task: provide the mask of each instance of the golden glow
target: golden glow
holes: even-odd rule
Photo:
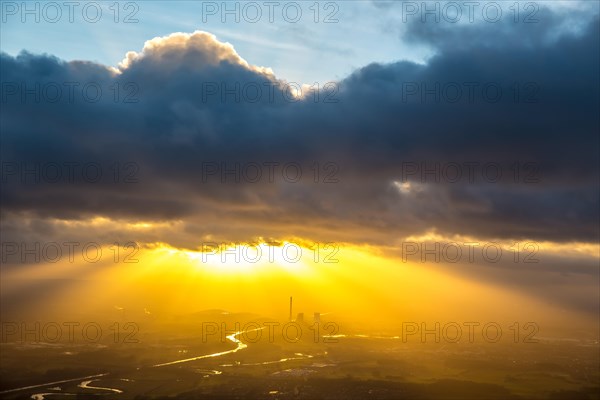
[[[171,227],[181,225],[182,221],[157,222],[143,221],[136,221],[132,222],[112,219],[100,216],[97,216],[87,220],[67,220],[55,219],[51,222],[59,227],[67,229],[70,228],[74,229],[77,228],[97,228],[137,230],[140,229],[158,229]]]
[[[398,251],[402,247],[397,241],[387,246],[363,245],[344,243],[318,245],[308,239],[292,237],[271,239],[257,238],[253,243],[201,243],[211,238],[206,234],[186,248],[163,242],[139,240],[136,250],[106,244],[101,246],[102,258],[91,262],[96,249],[91,250],[86,261],[78,246],[73,261],[64,256],[57,262],[45,262],[2,270],[2,295],[23,292],[27,281],[44,279],[67,282],[57,296],[36,307],[36,312],[51,312],[55,310],[99,309],[115,312],[134,310],[144,316],[183,314],[205,309],[221,309],[231,311],[247,311],[269,316],[287,316],[287,300],[292,294],[304,311],[331,312],[336,321],[348,320],[383,325],[409,320],[423,320],[440,317],[439,310],[444,310],[444,318],[470,320],[519,319],[516,312],[525,319],[565,319],[564,315],[554,314],[543,300],[522,290],[467,274],[450,265],[404,261]],[[116,229],[127,239],[170,237],[172,232],[185,230],[185,222],[120,221],[99,217],[84,221],[54,221],[65,236]],[[539,259],[566,254],[596,260],[598,245],[583,243],[563,244],[539,242]],[[406,237],[403,241],[426,242],[487,242],[473,237],[461,236],[446,237],[430,231],[426,235]],[[496,243],[509,249],[514,241],[504,240]],[[473,265],[472,269],[493,268],[489,265]],[[592,283],[588,289],[584,280],[582,290],[596,290]],[[496,267],[496,273],[502,274],[506,272]],[[586,279],[575,274],[572,279]]]
[[[545,252],[563,256],[572,255],[577,255],[600,258],[600,244],[596,243],[574,242],[566,243],[562,243],[547,241],[539,241],[528,239],[499,239],[495,238],[487,239],[479,239],[471,236],[459,235],[446,236],[439,234],[434,231],[431,231],[421,235],[408,236],[402,239],[403,242],[409,242],[424,243],[428,242],[449,243],[455,242],[460,244],[471,243],[485,244],[486,243],[493,243],[499,246],[504,250],[508,251],[521,250],[526,245],[536,251]]]

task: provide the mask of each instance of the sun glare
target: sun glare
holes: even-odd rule
[[[220,245],[212,247],[205,247],[198,251],[178,249],[167,245],[161,245],[154,250],[170,257],[177,257],[178,261],[193,265],[205,271],[215,273],[252,273],[269,272],[274,269],[295,274],[306,273],[310,264],[319,263],[318,257],[314,250],[292,242],[283,242],[279,245],[264,243],[254,244],[240,244]]]

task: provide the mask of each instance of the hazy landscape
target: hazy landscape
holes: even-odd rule
[[[139,324],[139,332],[130,338],[140,343],[116,343],[110,339],[97,343],[81,340],[77,343],[25,343],[8,341],[2,343],[2,398],[10,399],[75,397],[80,398],[149,399],[243,398],[252,399],[337,399],[341,398],[410,399],[598,399],[599,345],[594,337],[564,338],[535,338],[535,342],[515,342],[513,336],[491,343],[476,335],[472,343],[467,339],[453,344],[442,336],[438,344],[432,333],[423,341],[419,335],[402,336],[402,326],[393,336],[394,328],[383,332],[348,330],[333,336],[316,334],[312,323],[302,323],[302,338],[297,340],[296,330],[290,329],[291,337],[285,338],[279,328],[287,323],[250,314],[232,314],[217,310],[176,317],[163,321],[147,321]],[[263,326],[264,335],[248,332],[247,347],[232,353],[197,359],[192,358],[231,351],[239,345],[226,337],[234,332],[236,322],[242,326]],[[27,385],[37,387],[10,391]],[[228,332],[219,332],[223,325]],[[329,322],[323,318],[321,326]],[[270,325],[272,336],[267,335]]]

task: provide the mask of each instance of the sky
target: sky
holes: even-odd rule
[[[272,313],[281,312],[271,299],[298,293],[307,306],[371,318],[375,308],[380,317],[398,315],[397,303],[410,304],[401,315],[516,318],[540,318],[556,326],[570,317],[597,326],[598,305],[599,169],[599,11],[597,2],[482,2],[470,11],[462,2],[428,2],[429,15],[419,2],[297,2],[302,15],[296,23],[276,9],[270,22],[266,6],[257,22],[248,21],[255,14],[221,15],[222,2],[174,1],[94,2],[85,17],[76,7],[71,23],[63,5],[61,19],[42,3],[29,2],[34,14],[24,14],[20,2],[2,2],[1,38],[2,110],[0,119],[2,168],[1,215],[3,262],[3,313],[53,305],[58,308],[123,306],[173,312],[203,308],[253,309]],[[294,262],[289,254],[257,263],[236,261],[244,246],[280,252],[290,243],[303,254]],[[85,244],[99,244],[105,257],[89,256]],[[214,247],[230,248],[232,254],[224,262]],[[98,23],[88,21],[98,8],[103,12]],[[458,242],[462,256],[454,258],[456,248],[443,247]],[[503,253],[498,259],[487,252],[489,248]],[[74,259],[65,256],[75,241]]]
[[[220,41],[232,43],[251,64],[270,67],[279,75],[292,82],[303,83],[325,82],[342,79],[357,68],[374,61],[387,62],[403,59],[421,61],[432,52],[428,49],[404,44],[399,38],[394,17],[382,21],[380,10],[368,1],[323,2],[317,7],[307,1],[266,5],[257,1],[258,7],[249,7],[242,2],[232,2],[224,6],[220,2],[178,1],[170,2],[142,1],[129,4],[122,2],[117,17],[124,23],[115,23],[116,8],[108,2],[99,2],[103,15],[94,24],[85,20],[96,20],[96,8],[73,8],[71,23],[68,8],[61,7],[61,17],[52,23],[56,11],[48,9],[49,20],[44,20],[44,9],[40,7],[40,22],[33,31],[22,23],[21,15],[8,15],[3,30],[2,47],[7,53],[15,55],[24,49],[38,53],[46,52],[67,60],[88,60],[116,66],[127,51],[140,49],[146,40],[176,32],[208,31],[216,35]],[[35,14],[24,17],[34,23]],[[235,13],[227,14],[228,9]]]
[[[496,8],[485,8],[485,1],[470,7],[458,2],[459,7],[447,6],[447,2],[434,3],[424,7],[418,2],[369,1],[365,0],[332,2],[322,1],[316,6],[314,1],[268,3],[254,2],[257,6],[249,6],[241,2],[192,1],[154,1],[122,2],[118,8],[111,2],[94,2],[85,8],[85,4],[55,8],[40,4],[37,14],[34,1],[28,6],[13,7],[14,2],[4,1],[1,45],[4,52],[15,56],[24,49],[36,53],[48,53],[65,60],[87,60],[113,66],[121,62],[126,52],[140,50],[146,40],[179,32],[207,31],[216,35],[219,41],[232,43],[236,49],[250,64],[271,67],[280,78],[293,82],[310,84],[341,80],[357,69],[373,62],[388,63],[404,60],[422,63],[436,53],[435,43],[418,43],[408,40],[404,34],[409,24],[415,21],[438,22],[454,25],[496,25],[515,20],[536,19],[540,9],[549,8],[571,18],[553,28],[578,29],[597,12],[597,3],[586,1],[556,1],[536,2],[526,8],[527,2],[521,2],[517,15],[509,2],[496,2],[501,8],[501,17],[496,21]],[[35,12],[24,14],[26,7]],[[426,15],[425,10],[435,10]]]

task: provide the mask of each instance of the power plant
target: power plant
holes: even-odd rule
[[[289,305],[289,321],[291,322],[295,322],[304,323],[304,313],[302,312],[297,314],[296,319],[293,319],[293,298],[294,297],[290,296]],[[313,315],[313,323],[320,323],[321,321],[321,314],[318,312],[314,312]]]

